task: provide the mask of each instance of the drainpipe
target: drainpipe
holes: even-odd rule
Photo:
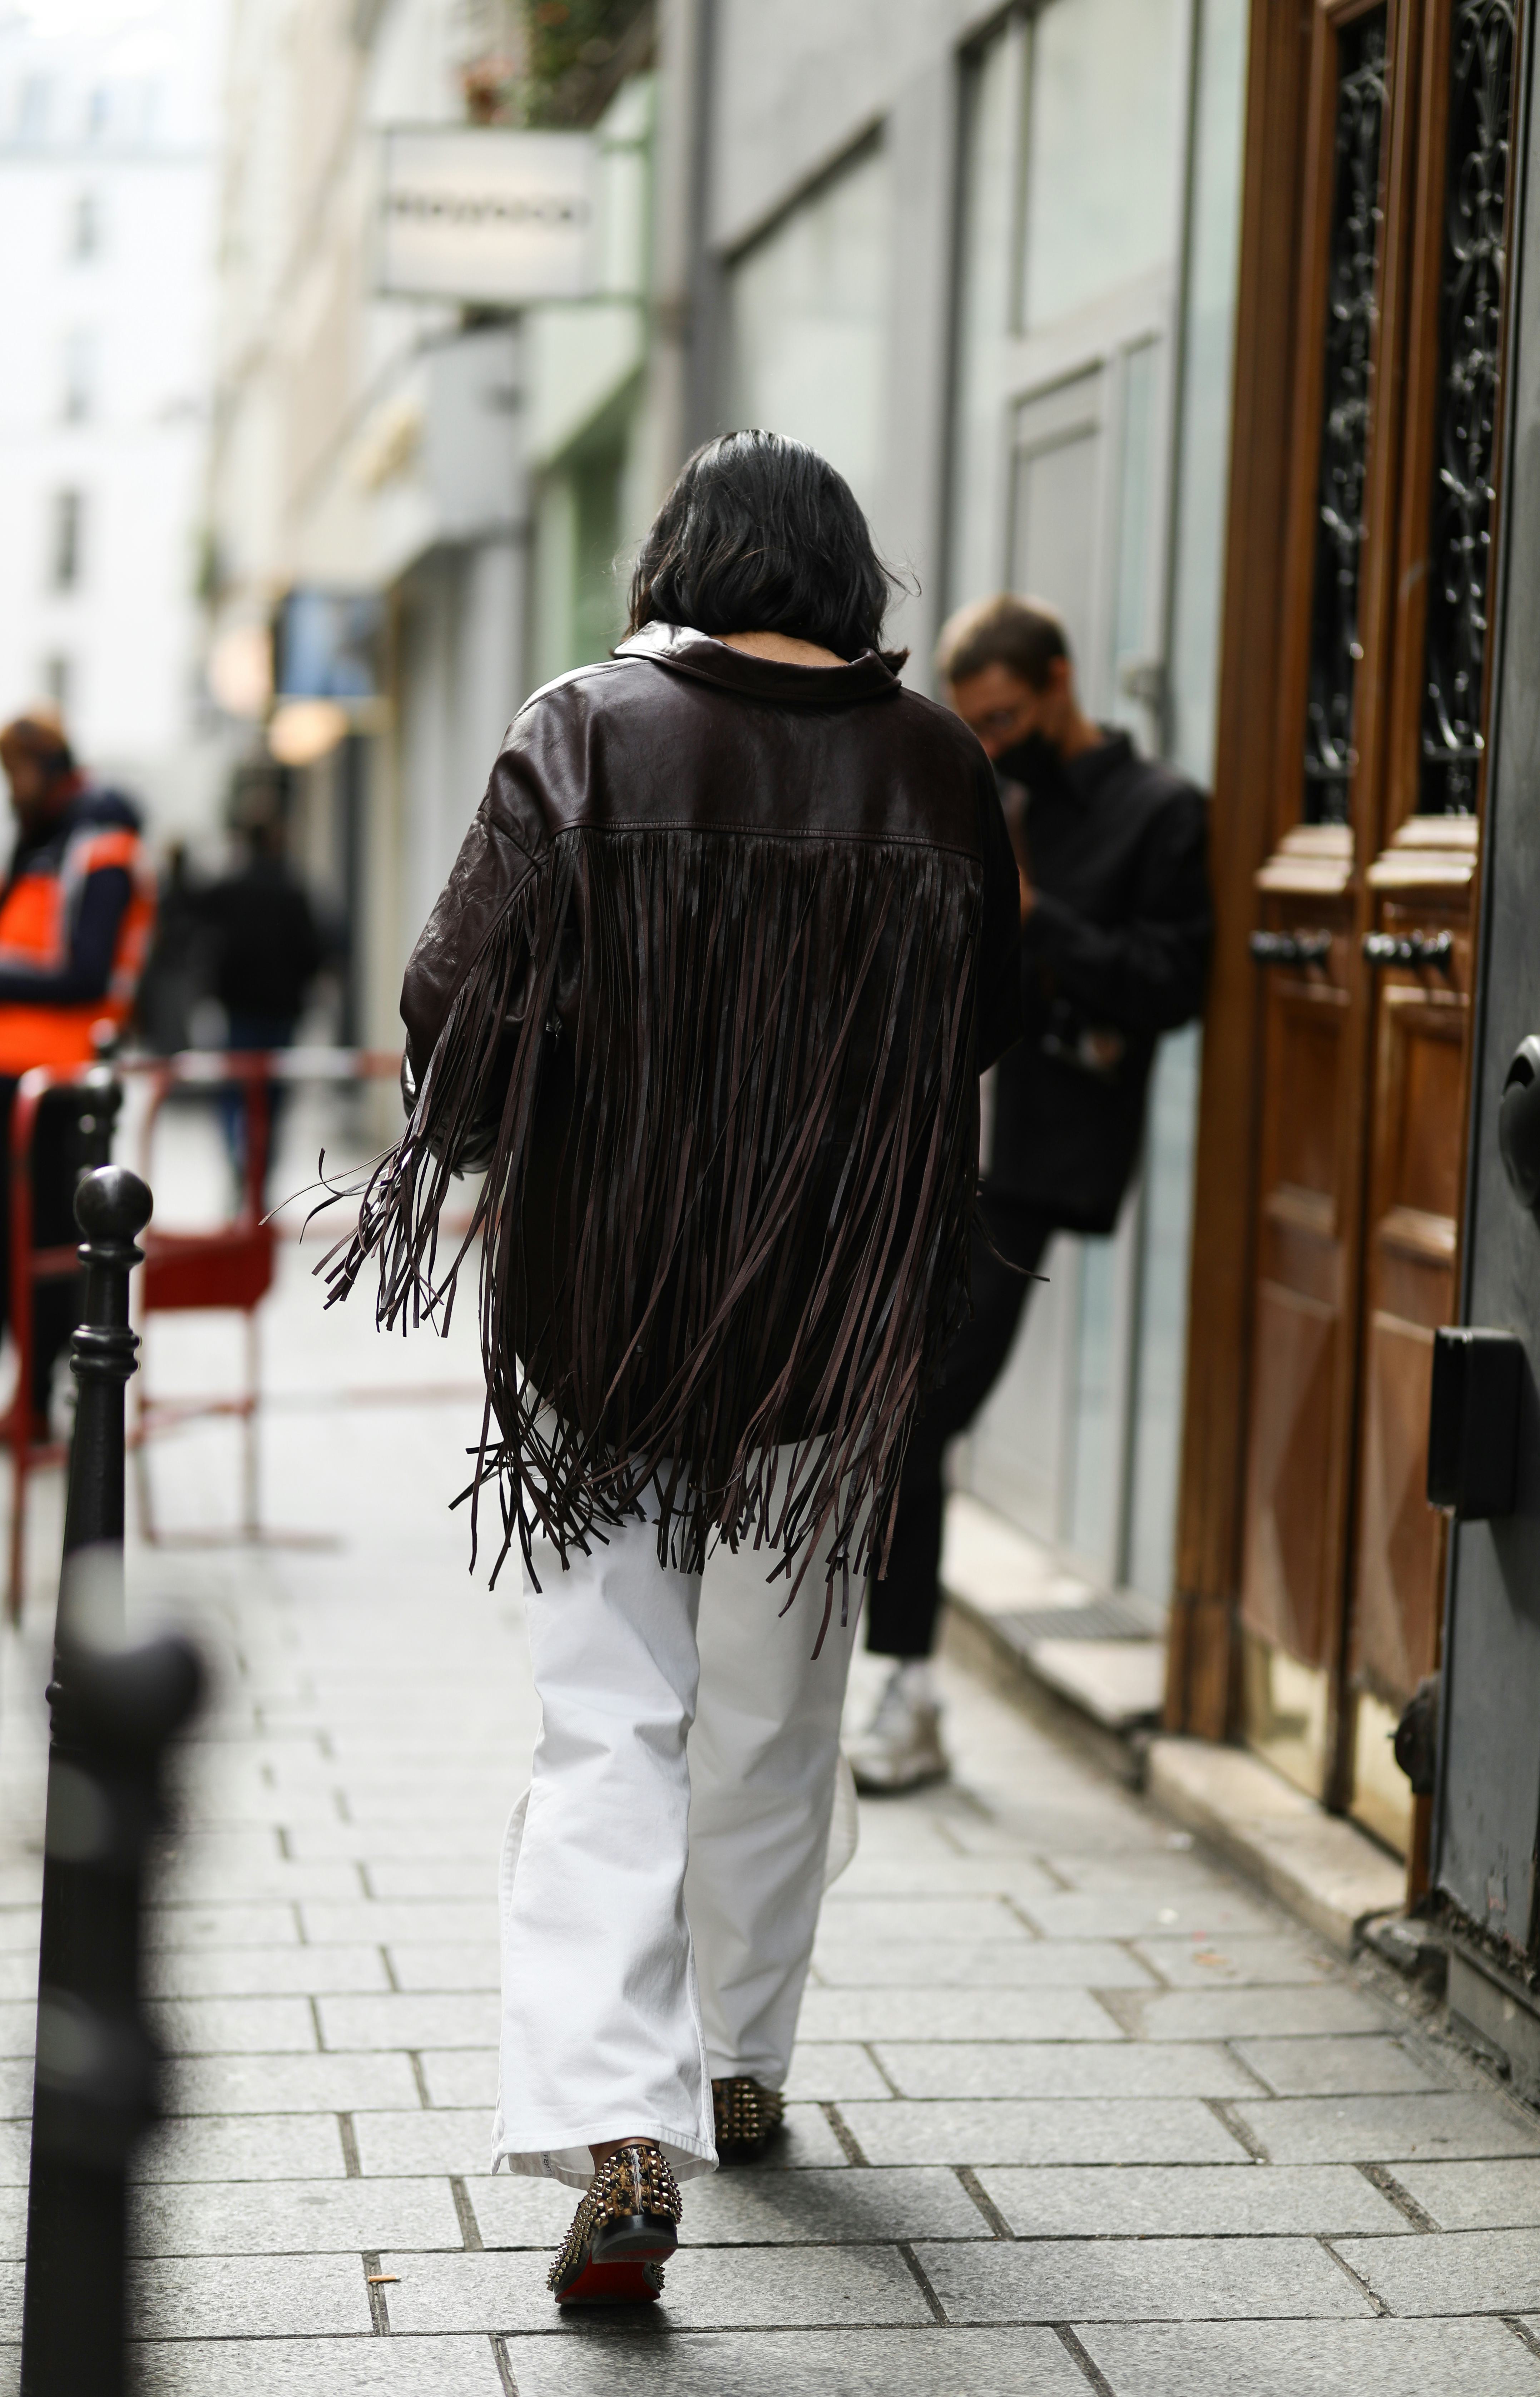
[[[715,0],[661,0],[658,20],[659,96],[654,146],[652,280],[647,394],[648,496],[651,507],[661,500],[684,457],[716,427],[716,344],[720,273],[707,247],[713,76],[716,12]]]

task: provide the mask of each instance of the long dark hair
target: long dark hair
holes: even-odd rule
[[[656,620],[688,626],[710,636],[769,630],[817,644],[848,660],[880,647],[883,618],[898,580],[877,558],[864,517],[846,480],[819,454],[802,443],[763,430],[748,429],[722,435],[700,447],[685,463],[645,538],[631,583],[629,634]]]

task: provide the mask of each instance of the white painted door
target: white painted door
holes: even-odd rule
[[[1049,600],[1066,622],[1084,704],[1101,720],[1125,725],[1146,753],[1162,745],[1160,639],[1167,511],[1167,283],[1158,280],[1142,295],[1123,293],[1102,324],[1083,328],[1100,344],[1074,368],[1018,395],[1011,408],[1006,577],[1011,590]],[[1137,1295],[1138,1195],[1132,1196],[1111,1240],[1055,1239],[1011,1361],[956,1464],[957,1480],[1035,1535],[1069,1551],[1101,1582],[1117,1583],[1125,1572],[1130,1392]]]

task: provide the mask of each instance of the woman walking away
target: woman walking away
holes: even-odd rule
[[[849,487],[817,454],[761,431],[711,442],[687,463],[645,541],[632,587],[630,630],[611,658],[550,684],[521,710],[405,980],[407,1133],[369,1183],[334,1295],[379,1256],[382,1320],[448,1309],[456,1272],[477,1238],[487,1404],[475,1487],[500,1481],[502,1558],[518,1539],[542,1734],[502,1858],[502,2018],[492,2160],[586,2191],[549,2278],[558,2303],[656,2297],[677,2236],[680,2180],[756,2153],[775,2132],[832,1841],[842,1696],[864,1575],[879,1570],[908,1429],[966,1305],[981,1072],[1018,1031],[1018,874],[984,752],[956,716],[904,690],[879,644],[889,585]],[[435,1235],[454,1174],[485,1170],[472,1232],[445,1269]]]

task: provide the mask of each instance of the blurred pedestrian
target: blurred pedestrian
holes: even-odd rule
[[[139,984],[134,1011],[134,1028],[141,1043],[155,1055],[170,1055],[191,1045],[191,1013],[202,993],[202,954],[205,943],[198,914],[199,884],[186,842],[179,839],[168,845],[159,884],[154,934]]]
[[[1007,1362],[1042,1253],[1055,1230],[1110,1234],[1140,1157],[1148,1082],[1159,1037],[1191,1020],[1201,1009],[1212,935],[1205,797],[1181,775],[1140,757],[1127,732],[1091,721],[1080,707],[1065,630],[1048,607],[1004,596],[964,609],[944,626],[936,663],[951,702],[994,761],[1019,869],[1024,1038],[998,1065],[972,1265],[972,1311],[915,1427],[904,1462],[888,1571],[870,1591],[867,1647],[894,1665],[867,1732],[850,1748],[858,1788],[870,1792],[909,1789],[946,1772],[931,1666],[941,1597],[944,1449],[973,1419]]]
[[[368,1186],[341,1290],[379,1253],[383,1319],[448,1296],[434,1236],[456,1169],[486,1169],[464,1259],[479,1233],[484,1362],[497,1437],[477,1471],[502,1474],[503,1546],[521,1540],[541,1740],[502,1855],[502,2065],[492,2161],[586,2189],[550,2279],[558,2303],[657,2296],[680,2211],[676,2181],[756,2153],[776,2129],[824,1882],[852,1844],[835,1824],[839,1720],[862,1576],[881,1552],[904,1438],[965,1302],[980,1071],[1016,1036],[1019,1004],[1017,877],[987,760],[957,717],[904,690],[879,641],[890,588],[849,487],[811,450],[764,433],[711,442],[686,465],[640,550],[627,635],[611,659],[552,683],[520,713],[406,979],[408,1132]]]
[[[210,884],[196,895],[196,912],[209,940],[211,989],[226,1018],[225,1046],[234,1053],[277,1052],[292,1045],[311,985],[325,960],[326,945],[311,898],[288,862],[283,819],[275,813],[257,816],[241,832],[246,855],[236,871]],[[221,1095],[221,1118],[237,1182],[245,1185],[248,1128],[260,1118],[264,1153],[261,1185],[265,1192],[287,1091],[277,1081],[252,1098],[248,1085],[233,1085]]]
[[[78,767],[58,711],[39,704],[0,730],[0,756],[18,831],[0,896],[0,1135],[6,1165],[0,1175],[0,1326],[10,1320],[12,1267],[9,1131],[18,1080],[35,1065],[67,1069],[90,1063],[101,1036],[114,1036],[128,1018],[154,921],[154,888],[141,841],[141,812],[123,793],[90,783]],[[76,1112],[61,1093],[46,1097],[35,1120],[32,1179],[33,1246],[57,1248],[77,1240],[72,1200],[77,1166]],[[33,1436],[46,1437],[54,1366],[79,1318],[79,1283],[75,1279],[36,1284],[33,1300],[33,1348],[30,1393],[18,1390],[18,1405],[31,1403]]]

